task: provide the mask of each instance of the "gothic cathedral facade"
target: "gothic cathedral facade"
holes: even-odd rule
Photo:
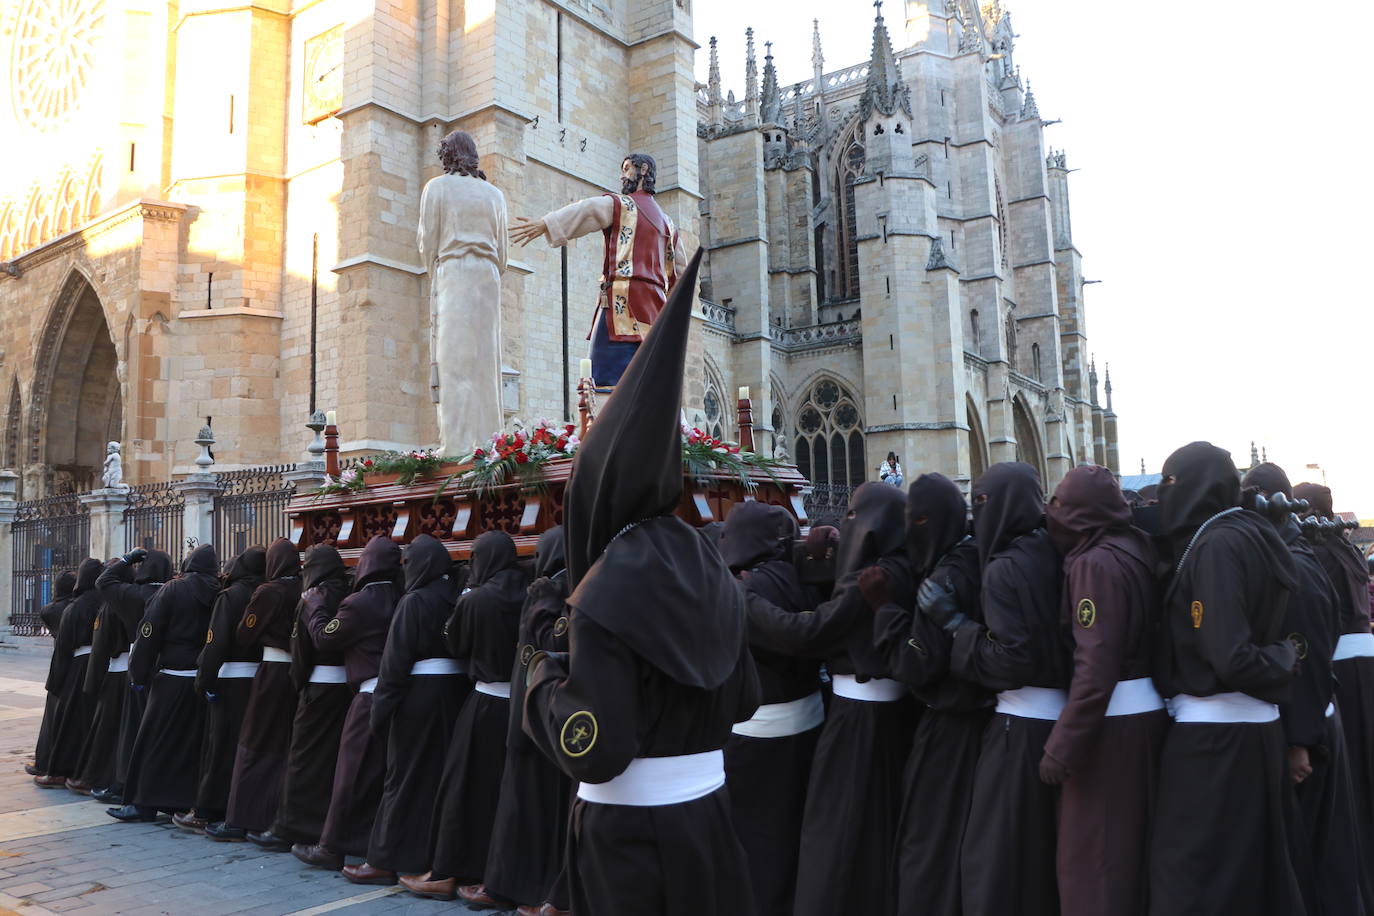
[[[1037,105],[1015,69],[1009,17],[995,1],[904,0],[897,52],[880,11],[871,60],[827,73],[817,38],[811,79],[783,85],[766,57],[760,86],[752,46],[742,102],[723,90],[715,65],[707,84],[696,84],[691,0],[395,0],[271,0],[231,7],[202,0],[18,0],[0,14],[0,59],[11,72],[0,128],[14,154],[0,182],[0,464],[20,473],[24,498],[94,486],[107,440],[123,442],[125,479],[138,484],[192,471],[195,433],[210,418],[220,470],[301,459],[312,409],[336,409],[348,453],[431,444],[438,439],[428,391],[429,283],[414,246],[420,188],[437,173],[436,142],[456,127],[474,135],[489,179],[505,191],[511,215],[534,215],[616,186],[621,157],[632,149],[657,157],[659,201],[692,246],[708,250],[688,379],[688,417],[733,437],[735,389],[749,385],[762,446],[786,452],[822,487],[867,480],[888,450],[898,452],[910,475],[931,468],[966,482],[990,462],[1024,458],[1052,485],[1076,462],[1117,463],[1115,419],[1086,358],[1080,262],[1070,229],[1065,156],[1046,149]],[[507,417],[569,416],[599,278],[601,239],[588,237],[563,250],[517,249],[503,283],[503,403]]]

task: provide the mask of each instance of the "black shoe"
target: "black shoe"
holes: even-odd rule
[[[91,799],[104,804],[120,806],[124,804],[124,800],[122,796],[122,790],[112,787],[100,789],[93,789],[90,794]]]
[[[126,805],[118,808],[109,808],[106,813],[118,820],[125,822],[150,822],[157,819],[157,809],[133,805]]]
[[[223,842],[240,842],[246,838],[248,832],[241,828],[230,825],[225,822],[215,822],[207,825],[204,829],[204,834],[210,839]]]
[[[264,850],[278,852],[289,852],[292,846],[290,842],[272,833],[270,829],[262,832],[247,832],[247,839]]]
[[[24,764],[24,771],[27,775],[34,776],[45,775],[33,764]]]

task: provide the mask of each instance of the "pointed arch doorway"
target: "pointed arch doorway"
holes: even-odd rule
[[[63,287],[40,338],[29,417],[27,481],[31,495],[53,495],[97,488],[108,441],[123,442],[123,400],[118,374],[118,356],[99,297],[85,276],[74,270]]]

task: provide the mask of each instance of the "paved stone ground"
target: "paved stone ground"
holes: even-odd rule
[[[304,866],[289,854],[263,852],[249,843],[217,843],[177,829],[165,820],[147,824],[120,824],[105,815],[105,806],[66,791],[39,789],[22,770],[31,757],[41,717],[49,649],[0,646],[0,916],[53,914],[158,914],[300,916],[328,913],[350,916],[470,912],[460,904],[421,900],[394,888],[359,887],[348,882],[341,875]]]

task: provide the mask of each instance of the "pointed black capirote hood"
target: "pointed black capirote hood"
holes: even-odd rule
[[[577,453],[565,499],[568,573],[575,587],[617,533],[632,523],[671,513],[680,501],[683,483],[680,430],[682,391],[692,307],[702,253],[699,248],[675,284],[666,304],[606,403],[602,406]]]

